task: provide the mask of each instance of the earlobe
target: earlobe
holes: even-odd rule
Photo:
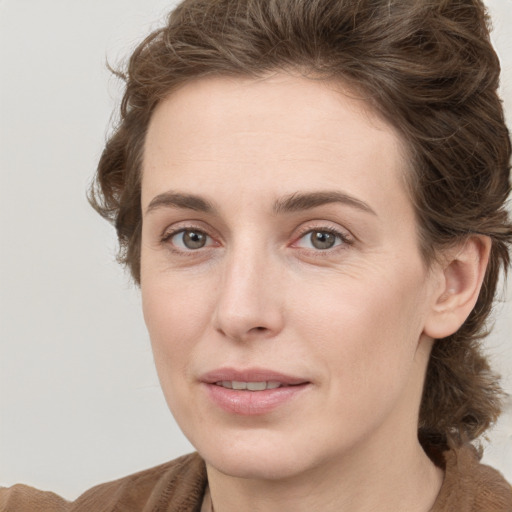
[[[465,240],[462,244],[447,250],[443,255],[444,262],[439,269],[441,278],[439,287],[434,294],[431,309],[424,327],[424,334],[432,338],[437,339],[449,336],[457,331],[468,317],[476,303],[484,278],[492,243],[489,237],[481,235],[474,235]]]

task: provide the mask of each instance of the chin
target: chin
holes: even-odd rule
[[[297,475],[305,470],[298,462],[304,463],[303,459],[298,461],[296,457],[287,458],[279,455],[271,454],[256,454],[248,453],[244,455],[227,450],[222,452],[203,455],[207,464],[221,473],[228,476],[245,479],[264,480],[285,480]]]
[[[321,464],[321,460],[316,460],[312,453],[308,455],[307,440],[294,439],[275,432],[257,431],[237,433],[234,439],[217,439],[213,436],[194,445],[209,466],[228,476],[246,479],[269,480],[284,480],[298,475]]]

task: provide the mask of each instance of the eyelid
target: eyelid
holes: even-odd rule
[[[167,233],[166,233],[162,239],[162,241],[167,241],[173,238],[177,235],[181,233],[184,233],[189,231],[192,232],[200,233],[206,235],[206,237],[212,240],[214,239],[205,231],[199,229],[189,228],[179,228],[181,229],[174,230]]]
[[[164,229],[162,229],[159,238],[162,239],[166,238],[170,235],[176,234],[178,232],[188,230],[195,230],[203,232],[213,238],[218,238],[217,232],[211,228],[208,224],[201,220],[191,218],[193,219],[189,219],[173,222],[165,225]]]

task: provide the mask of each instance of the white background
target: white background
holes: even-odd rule
[[[192,450],[172,419],[159,388],[141,312],[138,292],[115,262],[114,232],[88,205],[84,196],[104,143],[111,112],[120,97],[120,86],[105,69],[106,58],[114,64],[129,53],[142,36],[158,25],[174,2],[167,0],[0,0],[0,425],[0,484],[9,485],[19,482],[55,491],[70,499],[96,483],[114,479],[170,459]],[[508,109],[508,119],[512,121],[512,0],[488,0],[496,29],[493,37],[504,67],[502,94]],[[488,344],[508,391],[512,393],[512,287],[509,282],[508,301],[498,308],[496,329]],[[492,435],[485,459],[512,480],[512,413],[509,408]]]

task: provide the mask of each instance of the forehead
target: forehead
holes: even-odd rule
[[[374,187],[376,193],[382,193],[382,186],[403,188],[403,177],[406,166],[402,141],[396,130],[377,115],[357,94],[340,84],[277,73],[264,79],[215,77],[191,82],[169,95],[155,110],[147,133],[143,166],[143,204],[163,188],[210,186],[212,194],[229,181],[243,179],[247,190],[253,191],[265,186],[272,186],[276,194],[287,194],[295,183],[310,189],[338,186],[342,180],[344,189],[359,188],[363,182]]]

